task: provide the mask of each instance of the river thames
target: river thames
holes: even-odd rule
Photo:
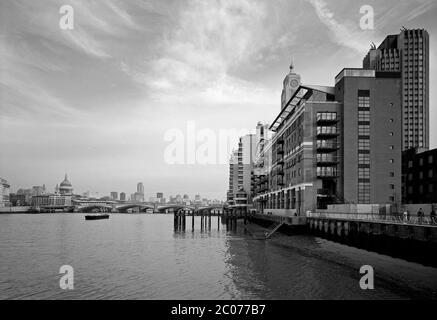
[[[0,215],[0,299],[400,299],[437,299],[437,269],[339,244],[308,235],[287,236],[277,233],[269,241],[255,240],[245,232],[242,223],[235,231],[226,231],[224,224],[217,228],[217,217],[213,218],[211,231],[201,231],[198,217],[194,233],[188,227],[186,232],[174,232],[172,215],[146,215],[112,214],[109,220],[85,221],[83,214]],[[361,290],[359,284],[361,265],[371,265],[375,272],[375,290]],[[59,270],[64,264],[74,267],[74,290],[62,290],[59,285],[60,277]],[[191,228],[191,217],[188,224]]]

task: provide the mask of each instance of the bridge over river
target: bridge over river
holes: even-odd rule
[[[84,202],[82,203],[76,203],[74,210],[76,212],[81,212],[85,213],[98,212],[126,213],[130,212],[135,213],[175,213],[184,212],[188,214],[200,214],[206,212],[211,212],[215,214],[222,213],[224,209],[224,205],[193,206],[180,204],[167,204],[163,205],[151,203],[128,203],[94,202]]]

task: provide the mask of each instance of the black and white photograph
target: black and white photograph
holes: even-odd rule
[[[0,300],[52,300],[134,300],[164,302],[159,312],[163,318],[266,317],[274,311],[274,301],[327,300],[437,300],[437,0],[0,0]]]

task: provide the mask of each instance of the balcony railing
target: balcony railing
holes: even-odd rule
[[[318,189],[317,191],[317,195],[321,196],[330,197],[334,197],[334,192],[332,190],[328,189]]]
[[[317,122],[320,123],[336,123],[338,120],[337,115],[336,113],[332,113],[329,112],[325,113],[319,113],[317,116]]]
[[[317,163],[322,164],[334,164],[338,163],[339,159],[338,157],[330,154],[317,154],[316,160],[317,158]]]
[[[317,167],[317,177],[324,178],[334,178],[339,176],[339,171],[337,168],[331,167]]]
[[[276,175],[281,176],[285,175],[284,174],[284,170],[281,168],[277,168],[275,172],[276,172]]]
[[[321,212],[309,212],[309,210],[306,214],[307,218],[315,218],[334,219],[354,221],[359,221],[382,222],[396,224],[423,225],[429,225],[433,226],[437,225],[437,220],[435,217],[427,216],[423,217],[411,216],[405,216],[399,213],[395,214],[373,213],[343,213]]]
[[[339,134],[337,128],[335,127],[317,127],[317,135],[320,136],[335,136]]]
[[[339,146],[337,142],[331,141],[318,141],[317,144],[317,149],[320,150],[335,150],[339,148]]]

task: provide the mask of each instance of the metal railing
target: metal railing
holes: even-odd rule
[[[333,112],[326,112],[324,113],[318,113],[317,116],[317,121],[337,121],[337,114]]]
[[[415,216],[406,216],[402,214],[368,213],[336,213],[328,212],[330,213],[320,212],[309,212],[309,210],[306,214],[307,218],[317,218],[336,219],[356,221],[382,222],[389,223],[398,224],[421,225],[426,225],[437,226],[437,218],[428,216],[421,217]]]

